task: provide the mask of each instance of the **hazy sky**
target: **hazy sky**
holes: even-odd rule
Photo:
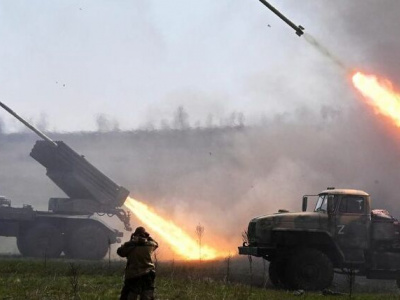
[[[189,114],[191,122],[204,122],[210,113],[219,118],[236,111],[245,112],[247,123],[257,122],[264,113],[268,117],[298,110],[305,107],[318,111],[325,105],[345,109],[355,98],[347,75],[331,64],[257,0],[171,0],[167,1],[143,0],[117,1],[96,0],[66,1],[44,0],[38,1],[0,0],[0,99],[22,115],[36,123],[46,118],[51,131],[96,130],[96,116],[102,113],[119,123],[122,130],[136,128],[152,121],[157,127],[162,119],[170,120],[177,107],[182,104]],[[395,77],[394,65],[399,64],[393,54],[398,53],[399,2],[390,0],[355,0],[349,1],[307,0],[271,0],[270,2],[336,53],[350,66],[363,68]],[[18,130],[20,125],[0,111],[0,117],[6,122],[8,131]]]

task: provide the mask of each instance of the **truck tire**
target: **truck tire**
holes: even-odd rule
[[[97,225],[93,224],[83,225],[76,230],[70,233],[67,247],[64,251],[67,256],[71,258],[79,259],[92,260],[98,260],[104,258],[108,251],[109,246],[108,237],[102,228]]]
[[[20,252],[23,256],[32,257],[42,257],[55,258],[59,257],[62,251],[63,247],[63,237],[61,231],[55,226],[51,224],[47,223],[38,223],[24,232],[20,234],[17,238],[17,245]]]
[[[28,256],[28,252],[29,252],[25,243],[23,235],[19,234],[21,235],[18,235],[16,240],[17,242],[17,247],[19,251],[22,256]]]
[[[400,277],[399,277],[397,278],[396,279],[396,284],[397,288],[399,288],[400,290]]]
[[[270,262],[269,267],[269,278],[271,283],[277,288],[286,288],[288,287],[286,274],[286,260],[282,259],[275,259]]]
[[[332,262],[327,255],[320,251],[315,249],[301,249],[293,255],[290,259],[286,269],[286,272],[288,276],[288,282],[291,289],[316,290],[322,290],[330,286],[332,282],[334,274]]]

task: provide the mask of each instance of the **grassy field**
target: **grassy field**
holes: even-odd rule
[[[118,299],[123,279],[122,275],[124,266],[123,262],[80,262],[64,260],[50,261],[15,258],[0,258],[0,299],[80,299]],[[329,299],[348,299],[350,295],[332,296],[324,296],[320,293],[305,293],[299,296],[291,291],[281,291],[263,287],[256,283],[250,284],[240,283],[240,277],[232,275],[232,279],[227,282],[226,277],[226,270],[220,269],[219,264],[207,263],[169,263],[159,263],[156,284],[156,299],[238,299]],[[376,293],[378,292],[360,293],[355,292],[352,299],[400,299],[399,295],[394,292]],[[244,280],[247,275],[242,275]]]

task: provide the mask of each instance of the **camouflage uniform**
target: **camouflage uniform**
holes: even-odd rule
[[[135,231],[130,240],[117,249],[117,253],[119,256],[127,258],[127,264],[125,270],[125,276],[124,285],[121,293],[120,300],[135,300],[140,296],[140,300],[150,300],[154,299],[154,290],[155,268],[152,258],[152,254],[158,246],[157,242],[152,239],[143,227],[138,227]]]

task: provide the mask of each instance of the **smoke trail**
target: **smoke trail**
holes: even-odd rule
[[[343,62],[326,47],[323,45],[315,38],[311,35],[307,33],[304,33],[304,37],[307,42],[314,47],[323,55],[329,59],[339,67],[345,70],[349,69]]]

